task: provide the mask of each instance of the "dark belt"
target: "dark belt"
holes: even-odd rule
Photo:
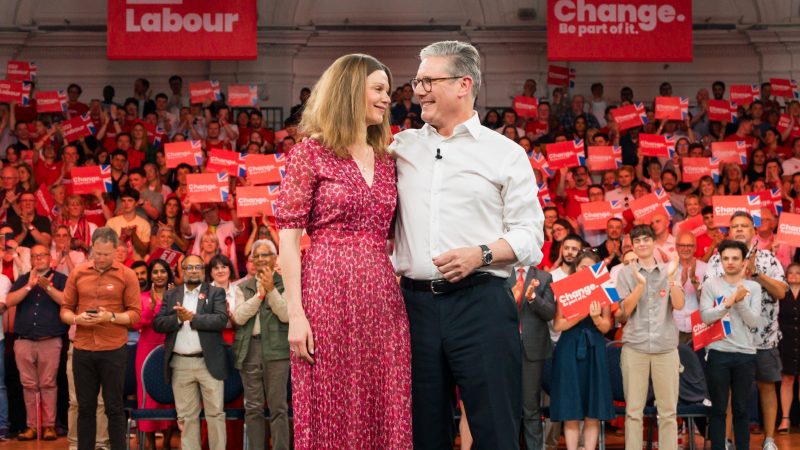
[[[444,279],[428,280],[416,280],[404,277],[401,278],[400,285],[402,288],[414,291],[434,293],[434,295],[441,294],[445,294],[471,287],[487,283],[494,278],[491,274],[483,272],[479,272],[470,275],[462,280],[452,283]]]
[[[261,335],[259,334],[257,335],[252,335],[251,338],[252,339],[260,340],[261,339]]]
[[[188,358],[201,358],[203,357],[203,353],[201,351],[200,353],[188,354],[183,354],[175,353],[175,355]]]
[[[60,336],[54,336],[34,337],[28,337],[18,336],[18,339],[25,340],[38,341],[42,341],[57,338]]]

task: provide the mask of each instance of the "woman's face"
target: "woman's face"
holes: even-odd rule
[[[70,236],[69,232],[67,228],[58,228],[53,235],[53,238],[55,242],[57,247],[61,249],[65,249],[69,246],[70,240]]]
[[[800,266],[792,266],[787,270],[786,277],[789,284],[796,285],[800,284]]]
[[[540,104],[537,109],[538,115],[538,120],[541,122],[545,122],[549,119],[550,113],[550,105],[548,104]]]
[[[262,225],[260,225],[258,231],[258,239],[266,239],[270,238],[270,233],[268,228]]]
[[[238,115],[237,116],[237,124],[240,128],[243,127],[247,127],[247,126],[249,122],[249,117],[248,113],[244,111],[240,111]]]
[[[152,164],[145,164],[144,168],[146,179],[149,182],[155,181],[158,177],[158,175],[156,167]]]
[[[716,189],[713,180],[711,180],[705,179],[700,182],[700,190],[702,194],[706,196],[711,195],[713,195]]]
[[[156,164],[160,167],[165,167],[166,165],[165,155],[161,152],[157,152],[156,155]]]
[[[204,235],[201,240],[201,246],[203,251],[207,253],[212,253],[217,251],[218,247],[217,241],[212,237],[208,235]]]
[[[752,183],[752,192],[759,192],[765,190],[766,190],[766,185],[763,180],[757,180]]]
[[[384,70],[376,70],[367,77],[366,84],[366,122],[368,126],[381,124],[389,111],[390,97],[390,89],[388,76]]]
[[[526,152],[530,152],[532,148],[531,142],[527,138],[523,138],[518,141],[518,143]]]
[[[171,248],[175,241],[174,236],[174,232],[170,229],[163,229],[158,233],[159,243],[160,247],[168,249]]]
[[[67,203],[67,211],[70,216],[74,218],[80,217],[83,213],[83,205],[80,200],[76,198],[71,198]]]
[[[504,135],[508,138],[512,140],[516,141],[517,136],[516,129],[513,127],[506,127],[503,132]]]
[[[19,159],[19,155],[16,149],[12,148],[8,148],[7,150],[6,157],[8,162],[11,163],[16,163]]]
[[[138,124],[133,127],[132,131],[132,135],[134,139],[139,140],[144,139],[146,130],[145,129],[143,125],[139,124]]]
[[[756,164],[761,165],[765,163],[766,159],[766,155],[764,151],[760,150],[755,150],[752,154],[751,156],[754,164]]]
[[[154,287],[162,288],[166,286],[168,279],[168,272],[163,265],[157,264],[153,266],[151,273],[151,281]]]
[[[680,156],[684,157],[688,155],[689,149],[689,144],[688,140],[684,139],[680,139],[677,144],[676,147],[677,152]]]
[[[595,264],[595,263],[591,258],[585,257],[584,256],[578,263],[576,267],[576,271],[578,271],[591,266]]]
[[[20,182],[24,183],[28,183],[31,179],[31,175],[29,171],[23,166],[19,166],[18,169],[19,176]]]
[[[98,164],[107,164],[108,162],[108,153],[103,151],[104,152],[100,152],[97,154],[97,158]]]
[[[218,264],[211,268],[211,274],[213,281],[217,284],[224,284],[228,282],[230,278],[230,269],[226,265],[222,264]]]
[[[726,171],[728,179],[734,181],[739,181],[740,177],[740,174],[736,167],[732,166],[734,165],[729,165]]]
[[[250,142],[256,143],[260,145],[263,145],[263,138],[261,134],[257,132],[251,132],[249,138]]]
[[[66,189],[64,185],[57,185],[51,189],[51,193],[54,201],[57,205],[63,205],[66,197]]]
[[[576,119],[574,129],[578,132],[585,132],[586,130],[586,122],[584,118],[580,117]]]
[[[563,240],[568,234],[568,232],[567,228],[566,228],[560,224],[555,223],[557,224],[553,224],[552,232],[554,240],[559,242]]]
[[[642,185],[638,184],[634,187],[633,191],[633,195],[635,199],[638,199],[648,194],[648,192]]]
[[[495,111],[489,111],[487,114],[486,121],[490,123],[497,123],[499,120],[499,114]]]

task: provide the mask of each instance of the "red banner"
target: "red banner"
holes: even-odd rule
[[[680,121],[685,121],[688,117],[689,98],[685,97],[656,97],[655,104],[655,119],[673,120]]]
[[[37,67],[34,62],[20,61],[14,61],[10,60],[7,64],[7,80],[26,81],[32,81],[36,78],[37,72]]]
[[[153,60],[213,60],[256,59],[257,55],[256,20],[257,22],[256,0],[236,0],[216,1],[194,0],[108,0],[107,55],[109,59]]]
[[[629,207],[635,219],[637,219],[642,223],[647,224],[651,223],[653,214],[662,214],[668,218],[671,218],[674,212],[672,208],[668,193],[658,188],[656,191],[645,195],[637,199],[629,201]]]
[[[532,155],[529,157],[529,161],[533,169],[538,170],[543,178],[549,178],[555,176],[555,170],[550,169],[548,161],[544,155],[538,151],[534,150]]]
[[[168,263],[172,269],[176,269],[178,263],[183,255],[182,253],[171,249],[167,249],[160,247],[156,247],[153,251],[149,256],[147,261],[148,263],[152,261],[157,259],[161,259]]]
[[[0,103],[9,103],[14,102],[21,106],[27,106],[30,102],[30,94],[31,84],[28,82],[12,80],[0,80]]]
[[[587,166],[590,171],[599,171],[616,170],[622,166],[622,150],[620,146],[589,146],[587,149]]]
[[[585,162],[583,140],[577,139],[573,141],[567,141],[551,144],[547,144],[546,148],[549,167],[551,170],[558,169],[562,167],[577,167],[581,165]]]
[[[200,141],[184,141],[180,142],[165,143],[164,147],[166,164],[167,168],[174,168],[183,163],[188,164],[193,167],[198,167],[202,166],[203,160],[203,154]]]
[[[286,160],[284,154],[274,154],[265,155],[255,154],[247,154],[244,159],[247,179],[251,184],[280,184],[284,176]]]
[[[219,149],[211,149],[208,156],[208,162],[206,168],[207,172],[225,172],[234,176],[238,175],[240,160],[240,154],[236,152]]]
[[[59,90],[55,91],[40,91],[36,93],[37,107],[37,113],[46,113],[50,112],[55,113],[66,113],[68,109],[67,96],[66,92],[63,90]]]
[[[67,142],[72,142],[84,137],[95,135],[97,130],[96,129],[94,123],[91,119],[89,113],[88,113],[74,117],[61,123],[62,131]]]
[[[538,115],[538,99],[534,97],[520,96],[516,96],[513,101],[513,108],[519,117],[530,118],[536,118]]]
[[[707,230],[704,219],[702,215],[698,215],[693,217],[690,217],[681,222],[679,228],[678,232],[686,232],[691,233],[696,236],[698,236],[706,232]]]
[[[675,140],[664,135],[649,134],[639,133],[639,148],[644,156],[667,158],[671,159],[674,155],[675,151]]]
[[[97,166],[73,167],[70,172],[72,183],[72,194],[93,194],[97,191],[104,192],[111,192],[112,188],[111,173],[109,164],[102,166]]]
[[[202,104],[207,100],[212,102],[222,100],[219,82],[216,80],[209,80],[207,81],[194,82],[190,83],[190,102],[193,104]]]
[[[550,86],[560,86],[570,88],[574,87],[576,72],[574,68],[570,68],[553,65],[548,65],[548,73],[547,84]]]
[[[708,119],[712,121],[717,121],[731,123],[735,123],[737,119],[737,111],[738,109],[736,104],[725,100],[708,100],[708,109],[707,111]]]
[[[270,187],[266,186],[239,186],[236,190],[237,214],[240,217],[261,217],[265,211],[272,209],[272,203],[269,198],[270,194]],[[274,216],[274,214],[269,215]]]
[[[195,203],[222,202],[227,201],[229,192],[229,182],[228,173],[213,173],[187,174],[187,181],[188,195],[190,200]]]
[[[747,150],[745,141],[724,141],[720,142],[712,142],[711,147],[713,156],[719,159],[720,163],[730,163],[742,165],[742,166],[747,165]]]
[[[604,263],[602,262],[583,269],[563,279],[551,284],[555,298],[565,319],[569,320],[588,315],[591,302],[598,301],[603,306],[619,301],[618,294],[611,281],[609,273]]]
[[[41,185],[34,193],[36,203],[35,205],[37,213],[42,216],[50,218],[51,220],[56,219],[59,215],[59,210],[47,186]]]
[[[771,210],[777,216],[781,214],[783,209],[782,196],[782,189],[779,187],[758,191],[760,192],[754,193],[759,196],[761,203],[761,208]]]
[[[711,175],[717,184],[719,181],[719,170],[720,160],[717,158],[686,157],[681,159],[683,167],[683,181],[689,183],[697,181],[704,176]]]
[[[798,86],[795,80],[786,79],[770,78],[771,91],[774,96],[778,97],[782,97],[786,99],[793,99],[797,98],[796,93],[798,93]]]
[[[711,344],[724,338],[730,334],[731,328],[729,319],[723,318],[711,324],[705,324],[702,320],[700,310],[695,310],[690,317],[692,329],[692,339],[694,351],[697,351]]]
[[[616,108],[611,110],[611,114],[614,120],[617,124],[620,131],[642,126],[648,123],[647,114],[643,103],[637,103]]]
[[[738,196],[712,196],[712,202],[714,216],[713,221],[714,226],[727,228],[730,224],[731,216],[738,211],[743,211],[749,213],[753,218],[756,227],[760,226],[761,220],[761,204],[759,195],[742,195]]]
[[[760,99],[760,90],[758,84],[753,84],[749,85],[730,85],[729,95],[730,101],[739,105],[743,105],[747,107],[754,101]]]
[[[777,234],[775,240],[776,242],[794,247],[797,247],[800,242],[800,214],[784,212],[780,215]]]
[[[258,106],[258,95],[257,86],[253,84],[249,85],[232,85],[228,86],[227,94],[227,102],[228,106],[237,107],[253,107]]]
[[[548,0],[547,25],[548,59],[555,61],[678,61],[687,62],[692,61],[692,0],[665,0],[647,3],[641,0]]]
[[[613,217],[621,218],[624,211],[624,204],[620,201],[598,201],[580,204],[583,221],[582,225],[584,230],[606,230],[608,220]]]

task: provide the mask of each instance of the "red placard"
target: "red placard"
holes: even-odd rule
[[[658,119],[684,121],[688,118],[689,99],[686,97],[662,97],[658,96],[655,101],[655,118]]]
[[[548,73],[547,84],[551,86],[559,86],[573,88],[577,71],[573,68],[564,67],[555,65],[548,65]]]
[[[22,106],[27,106],[30,102],[30,92],[31,84],[28,82],[12,80],[0,80],[0,103],[9,103],[14,102]]]
[[[587,166],[590,171],[599,171],[616,170],[622,166],[622,150],[620,146],[589,146],[587,149]]]
[[[536,97],[518,96],[513,99],[513,108],[519,117],[532,118],[536,118],[538,115],[538,100]]]
[[[254,83],[249,85],[232,85],[228,86],[227,105],[235,107],[253,107],[258,105],[258,92],[257,87]]]
[[[62,128],[62,132],[67,142],[72,142],[84,137],[91,136],[96,134],[96,128],[88,112],[86,114],[74,117],[61,123]]]
[[[584,230],[606,230],[608,220],[613,217],[622,218],[624,207],[621,201],[598,201],[580,204]]]
[[[235,0],[217,1],[195,0],[109,0],[107,22],[107,55],[109,59],[153,60],[214,60],[257,59],[256,21],[256,0]]]
[[[747,107],[754,101],[760,99],[760,92],[758,84],[753,84],[749,85],[731,85],[729,91],[729,97],[731,102]]]
[[[59,215],[59,210],[47,186],[41,185],[34,193],[36,203],[35,205],[37,213],[42,216],[50,218],[51,220],[57,218]]]
[[[738,109],[737,104],[724,100],[708,100],[708,109],[707,111],[708,119],[712,121],[717,121],[731,123],[735,123],[737,119],[737,111]]]
[[[610,275],[604,263],[601,262],[593,266],[587,267],[563,279],[551,284],[555,298],[565,319],[569,320],[588,315],[590,303],[598,300],[602,306],[608,305],[613,301],[619,301],[616,290],[611,283]]]
[[[198,203],[219,202],[223,202],[227,201],[229,192],[229,182],[228,173],[211,173],[187,174],[187,184],[188,194],[190,201]]]
[[[747,149],[745,141],[723,141],[721,142],[712,142],[711,147],[713,156],[719,159],[720,163],[730,163],[742,165],[747,165]]]
[[[67,96],[66,92],[63,90],[59,90],[55,91],[39,91],[36,95],[37,104],[36,102],[37,113],[46,113],[50,112],[57,113],[66,113],[68,109]]]
[[[148,257],[147,261],[148,263],[157,259],[161,259],[168,263],[173,270],[177,268],[177,265],[183,255],[182,253],[171,249],[167,249],[160,247],[156,247]]]
[[[800,214],[784,212],[780,215],[777,234],[776,235],[775,241],[779,243],[795,247],[797,247],[800,242]]]
[[[239,171],[240,157],[239,153],[231,151],[219,149],[212,149],[209,153],[206,169],[209,172],[225,172],[233,175],[237,175]]]
[[[649,224],[652,220],[652,216],[656,214],[664,214],[668,219],[672,217],[671,204],[667,205],[668,197],[666,194],[667,202],[665,202],[664,196],[654,192],[645,195],[637,199],[629,201],[629,207],[635,219],[644,224]]]
[[[664,135],[649,134],[639,133],[639,148],[644,156],[667,158],[671,159],[674,155],[675,151],[675,140]]]
[[[692,339],[694,351],[704,348],[712,343],[723,339],[730,334],[730,324],[726,324],[726,319],[721,319],[711,324],[705,324],[702,320],[700,310],[693,311],[690,317],[692,329]]]
[[[202,166],[203,158],[202,146],[200,141],[192,140],[194,141],[187,141],[167,143],[164,146],[166,164],[168,168],[174,168],[183,163],[188,164],[193,167],[198,167]]]
[[[642,126],[648,123],[646,110],[643,103],[637,103],[616,108],[611,110],[611,114],[614,120],[617,124],[620,131]]]
[[[719,176],[719,165],[720,161],[716,158],[686,157],[681,159],[683,170],[683,181],[689,183],[697,181],[704,176],[710,175],[715,179],[715,183],[718,182]]]
[[[209,80],[207,81],[194,82],[190,83],[190,102],[193,104],[201,104],[208,100],[212,102],[222,100],[219,82],[216,80]]]
[[[111,192],[112,188],[110,165],[98,166],[73,167],[70,172],[71,178],[72,194],[93,194],[97,191],[104,192]]]
[[[239,186],[236,190],[237,214],[240,217],[261,217],[265,211],[269,211],[273,217],[272,208],[273,203],[270,199],[270,186]]]
[[[699,236],[707,231],[705,224],[704,219],[702,215],[698,215],[693,217],[690,217],[681,222],[679,228],[678,232],[686,232],[691,233],[696,236]]]
[[[558,169],[562,167],[577,167],[581,165],[585,162],[583,140],[577,139],[573,141],[565,141],[546,145],[548,163],[551,170]]]
[[[245,157],[246,178],[252,184],[278,184],[282,181],[285,170],[286,160],[284,154],[271,154],[267,155],[253,154],[247,154]]]
[[[37,67],[34,62],[24,61],[17,61],[9,60],[7,64],[7,80],[26,81],[32,81],[36,78],[37,72]]]
[[[753,217],[756,227],[760,226],[761,216],[761,204],[759,195],[743,195],[739,196],[712,196],[712,202],[714,214],[713,221],[714,226],[727,228],[730,224],[731,216],[738,211],[743,211],[748,213]]]
[[[608,0],[600,1],[548,0],[547,32],[548,60],[560,61],[692,61],[692,0],[664,0],[657,2],[622,0]]]
[[[798,90],[797,82],[795,80],[774,78],[770,78],[771,91],[774,96],[778,97],[782,97],[788,99],[796,99],[795,93],[796,94]]]

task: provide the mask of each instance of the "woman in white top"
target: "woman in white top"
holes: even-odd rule
[[[243,293],[231,282],[235,280],[236,276],[231,260],[224,255],[219,254],[212,257],[206,265],[206,280],[210,280],[212,286],[223,288],[226,293],[226,302],[229,317],[235,309],[237,298],[242,304],[244,301]],[[229,344],[233,344],[234,330],[230,320],[223,332],[223,339]]]

